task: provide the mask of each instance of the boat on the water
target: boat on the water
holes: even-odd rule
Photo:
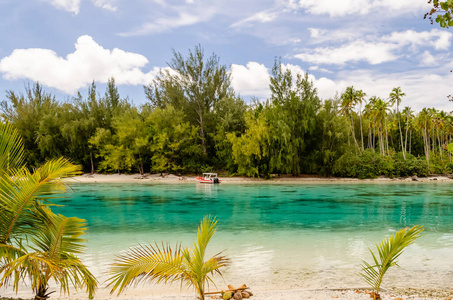
[[[221,182],[222,181],[218,178],[217,173],[203,173],[201,177],[197,177],[196,180],[200,183],[217,184]]]

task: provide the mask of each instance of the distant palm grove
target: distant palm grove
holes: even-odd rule
[[[252,101],[248,104],[232,89],[228,70],[215,55],[206,58],[201,47],[197,47],[185,57],[176,51],[169,65],[171,71],[162,71],[152,84],[144,87],[148,103],[138,107],[119,95],[114,78],[110,79],[103,97],[92,83],[85,98],[82,94],[69,101],[59,101],[52,95],[45,92],[38,82],[23,93],[8,91],[1,107],[2,120],[12,124],[22,136],[28,162],[32,166],[38,166],[49,159],[63,156],[82,166],[85,172],[153,173],[164,172],[187,174],[205,171],[219,171],[234,175],[270,178],[272,174],[313,175],[370,178],[382,175],[393,177],[417,175],[422,176],[452,172],[451,155],[447,148],[453,133],[453,116],[433,108],[426,108],[415,114],[410,107],[400,107],[405,93],[397,86],[382,99],[349,86],[344,93],[322,101],[308,76],[294,75],[276,60],[270,79],[271,97],[265,101]]]

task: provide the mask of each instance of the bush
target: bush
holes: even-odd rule
[[[426,162],[425,160],[416,158],[412,155],[407,156],[405,161],[401,153],[397,153],[392,157],[386,156],[384,157],[370,149],[367,149],[361,154],[357,156],[354,152],[349,152],[340,157],[335,164],[333,172],[335,176],[344,177],[354,177],[362,179],[371,178],[376,178],[379,176],[397,177],[412,176],[416,175],[421,176],[426,176],[429,174]]]

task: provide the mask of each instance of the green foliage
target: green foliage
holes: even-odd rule
[[[421,233],[424,229],[423,226],[416,225],[409,229],[409,228],[402,229],[395,233],[391,236],[386,238],[376,245],[377,251],[376,255],[370,248],[369,250],[372,256],[373,260],[371,264],[365,261],[362,261],[362,272],[360,274],[364,279],[375,291],[376,295],[373,299],[380,299],[379,293],[383,278],[388,269],[393,266],[398,266],[398,262],[397,260],[406,247],[414,243],[419,238]]]
[[[0,287],[11,284],[13,288],[17,293],[19,283],[23,280],[28,279],[37,299],[47,299],[50,280],[58,283],[63,292],[69,293],[69,286],[74,286],[76,290],[85,288],[91,299],[97,286],[97,282],[94,277],[75,255],[82,252],[84,240],[79,237],[86,232],[85,221],[74,217],[70,218],[54,214],[47,205],[53,197],[65,190],[64,178],[80,174],[79,168],[63,158],[48,161],[32,173],[22,164],[23,158],[23,147],[21,139],[15,130],[8,124],[0,123],[0,157],[8,158],[0,164],[0,260],[2,264],[0,268]]]
[[[434,16],[436,16],[434,20],[438,23],[440,27],[444,28],[448,28],[453,26],[453,0],[442,1],[436,0],[429,0],[428,3],[432,4],[432,8],[429,12],[425,14],[424,18],[428,17],[431,21],[432,24]]]
[[[233,133],[228,133],[227,138],[232,145],[232,153],[234,161],[238,166],[237,174],[245,175],[252,177],[258,177],[262,174],[269,174],[268,166],[269,154],[268,150],[269,140],[269,127],[266,123],[266,118],[261,114],[256,116],[250,111],[246,116],[246,129],[245,133],[238,137]]]
[[[148,119],[150,123],[152,134],[151,150],[153,154],[152,159],[152,170],[159,172],[196,172],[200,170],[201,166],[202,148],[199,143],[198,127],[190,125],[190,122],[183,122],[184,118],[184,113],[175,109],[172,105],[168,105],[163,109],[157,108],[149,115]]]
[[[425,160],[416,158],[412,155],[408,155],[405,160],[401,152],[393,157],[386,156],[384,157],[368,149],[358,156],[351,151],[344,154],[336,161],[333,172],[334,176],[345,177],[354,177],[363,179],[370,178],[376,178],[379,176],[395,177],[416,176],[426,176],[429,174],[427,165]]]
[[[289,69],[284,70],[280,62],[276,59],[274,66],[270,83],[271,96],[270,101],[265,108],[264,112],[268,121],[270,131],[269,134],[270,144],[269,146],[270,172],[298,175],[303,171],[308,170],[308,165],[302,158],[309,155],[316,148],[314,139],[314,135],[318,124],[317,114],[321,103],[318,97],[317,92],[307,74],[303,76],[299,74],[293,75]]]
[[[130,249],[119,257],[113,265],[110,272],[111,277],[108,281],[112,288],[111,293],[117,290],[119,294],[132,284],[145,280],[168,283],[179,281],[181,282],[181,288],[184,285],[194,288],[201,299],[204,299],[204,293],[206,285],[212,282],[211,275],[215,272],[220,274],[220,269],[226,265],[227,259],[219,254],[215,255],[209,259],[205,260],[207,246],[215,233],[217,223],[216,219],[206,215],[202,220],[197,232],[197,239],[192,247],[182,247],[178,245],[173,249],[167,244],[160,247],[157,243],[154,245],[140,245]]]

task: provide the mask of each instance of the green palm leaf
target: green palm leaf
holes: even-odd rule
[[[365,261],[362,261],[362,272],[360,274],[364,279],[375,291],[378,294],[385,274],[390,267],[397,265],[397,259],[403,252],[406,247],[414,243],[424,229],[423,226],[416,225],[409,229],[409,228],[402,229],[395,233],[391,236],[384,239],[376,245],[377,251],[376,255],[370,248],[369,250],[372,256],[373,260],[371,264]]]
[[[24,150],[22,140],[20,136],[16,130],[8,123],[0,122],[0,175],[3,176],[3,174],[9,170],[14,169],[22,168],[24,160]]]
[[[133,284],[137,284],[144,280],[168,283],[180,281],[182,286],[194,287],[201,299],[204,299],[204,289],[206,284],[213,281],[209,275],[215,272],[220,273],[220,268],[226,265],[227,259],[219,254],[205,261],[205,254],[208,244],[215,232],[217,221],[213,218],[209,216],[205,216],[201,222],[197,232],[197,239],[192,248],[182,248],[181,245],[177,245],[174,250],[167,244],[160,247],[156,244],[147,246],[141,245],[130,249],[124,254],[120,256],[112,266],[108,286],[111,286],[111,294],[117,290],[119,295],[126,288]]]
[[[65,190],[65,183],[61,180],[64,178],[74,176],[80,173],[80,167],[72,164],[66,159],[61,158],[56,160],[51,160],[38,169],[32,174],[27,169],[11,170],[11,176],[4,176],[0,177],[0,207],[2,211],[0,215],[0,243],[5,243],[12,237],[34,232],[36,227],[40,226],[42,220],[36,219],[36,215],[34,209],[37,200],[40,196],[60,193]]]
[[[64,158],[49,161],[39,168],[30,172],[23,164],[23,146],[18,133],[7,124],[0,123],[0,276],[0,287],[12,283],[13,289],[17,292],[19,283],[27,278],[34,292],[42,299],[46,299],[49,280],[53,280],[60,285],[62,292],[69,293],[70,284],[77,289],[86,288],[91,299],[97,286],[97,280],[74,254],[81,253],[84,249],[82,236],[86,230],[86,221],[76,218],[67,218],[61,215],[55,215],[49,208],[50,200],[66,189],[64,178],[75,176],[80,173],[80,167],[74,165]]]
[[[83,264],[74,254],[83,252],[85,240],[80,237],[86,232],[86,221],[74,217],[68,218],[61,215],[54,215],[47,206],[40,209],[41,214],[46,213],[48,220],[31,238],[34,252],[28,253],[20,248],[6,245],[1,245],[2,253],[6,259],[7,263],[0,269],[0,272],[3,276],[0,282],[0,286],[4,284],[14,276],[14,278],[28,278],[35,293],[46,289],[50,280],[52,279],[59,284],[62,292],[69,293],[69,289],[70,285],[74,286],[76,290],[85,288],[91,298],[97,286],[97,281],[94,277]],[[13,280],[14,284],[13,288],[17,291],[19,280]]]

